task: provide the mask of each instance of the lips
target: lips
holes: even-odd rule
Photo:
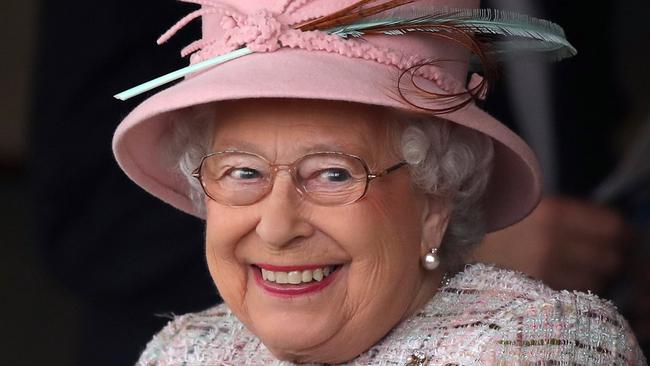
[[[294,266],[276,266],[265,264],[257,264],[251,266],[257,284],[272,295],[284,297],[291,297],[310,294],[320,291],[333,282],[342,265],[316,265]]]

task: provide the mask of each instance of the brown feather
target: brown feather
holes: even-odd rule
[[[456,42],[478,56],[485,74],[484,80],[476,86],[466,92],[444,94],[426,90],[417,85],[414,79],[419,69],[426,66],[432,66],[452,60],[426,60],[401,72],[398,78],[398,95],[404,102],[413,107],[435,114],[444,114],[453,112],[463,108],[472,102],[478,100],[477,96],[482,94],[492,87],[496,74],[496,64],[487,56],[486,49],[488,43],[482,43],[470,32],[462,29],[451,22],[431,24],[420,24],[416,28],[428,28],[438,30],[437,32],[422,32],[422,33]],[[354,23],[373,15],[413,2],[418,0],[361,0],[345,8],[326,16],[300,24],[294,27],[302,31],[325,30]],[[437,108],[427,108],[414,104],[406,93],[427,99],[434,100],[443,107]],[[383,34],[387,31],[403,29],[398,25],[384,25],[364,30],[364,35],[374,35]],[[410,73],[410,82],[413,87],[407,90],[402,87],[402,80]]]
[[[361,0],[349,6],[331,14],[309,21],[308,21],[293,27],[302,31],[307,31],[314,30],[318,29],[320,24],[327,22],[331,20],[339,18],[346,15],[351,12],[355,9],[375,0]]]
[[[317,19],[306,23],[301,24],[296,28],[303,31],[318,30],[324,30],[353,23],[359,20],[415,1],[416,0],[394,0],[386,1],[380,4],[365,8],[364,6],[370,3],[377,2],[377,0],[362,0],[332,14]]]

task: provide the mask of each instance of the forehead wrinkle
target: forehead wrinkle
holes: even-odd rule
[[[329,143],[324,142],[313,144],[306,143],[302,144],[300,143],[290,146],[291,152],[285,155],[291,156],[296,159],[308,154],[323,152],[340,152],[359,156],[367,160],[368,156],[362,147],[364,145],[351,144],[347,146],[339,143]],[[277,148],[279,143],[276,138],[276,147],[274,156],[268,156],[267,152],[262,150],[258,145],[244,140],[227,140],[214,146],[214,152],[225,151],[236,151],[253,153],[261,156],[272,162],[276,162],[278,149]],[[290,163],[285,161],[284,163]]]
[[[277,158],[284,160],[295,159],[307,153],[323,151],[334,151],[348,153],[362,157],[370,165],[382,165],[388,163],[385,154],[386,135],[382,132],[386,127],[385,114],[374,111],[367,113],[346,113],[335,108],[331,114],[325,115],[303,109],[301,113],[290,111],[271,119],[265,118],[263,113],[259,115],[246,108],[240,113],[228,113],[225,124],[217,123],[214,140],[213,149],[218,150],[230,149],[251,152],[263,156],[272,162]]]
[[[224,139],[216,137],[213,146],[213,151],[222,151],[229,150],[251,152],[262,156],[273,162],[277,156],[298,158],[306,154],[321,152],[341,152],[360,156],[365,159],[369,159],[374,158],[372,151],[372,146],[368,141],[367,136],[356,129],[351,129],[342,136],[328,136],[318,129],[313,129],[313,132],[300,139],[292,139],[290,130],[286,139],[290,142],[281,142],[283,131],[275,130],[269,131],[262,144],[243,138],[228,137]],[[360,141],[350,137],[350,132],[358,136]],[[267,156],[272,152],[274,156]],[[269,146],[262,146],[268,143]]]
[[[268,147],[256,142],[251,139],[241,138],[230,136],[225,137],[225,138],[216,131],[213,140],[212,149],[215,151],[237,151],[254,153],[263,157],[270,161],[273,161],[277,155],[279,143],[279,131],[270,129],[263,134],[265,134],[264,141],[272,143],[268,144],[274,147],[272,149],[268,149]],[[243,131],[247,133],[251,131]],[[268,155],[270,151],[272,155]]]

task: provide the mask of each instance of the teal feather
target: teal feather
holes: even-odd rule
[[[552,22],[511,12],[491,9],[451,9],[447,8],[429,9],[411,9],[406,12],[402,9],[398,11],[389,11],[367,18],[360,22],[331,29],[328,31],[344,38],[353,37],[362,37],[371,31],[388,27],[393,29],[378,32],[387,35],[402,35],[414,32],[424,32],[433,33],[443,31],[440,26],[447,25],[453,25],[458,28],[476,34],[479,38],[487,40],[491,44],[490,53],[498,58],[514,53],[519,55],[523,52],[539,53],[554,61],[573,56],[577,54],[576,49],[567,40],[563,29],[558,25]]]

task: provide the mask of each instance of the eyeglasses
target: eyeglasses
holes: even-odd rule
[[[335,206],[351,204],[364,197],[372,180],[386,175],[406,165],[404,160],[382,171],[374,173],[370,171],[364,160],[357,156],[338,152],[319,152],[306,155],[289,164],[272,164],[263,157],[253,153],[237,151],[221,151],[204,156],[198,168],[193,171],[192,176],[200,181],[206,195],[214,201],[230,206],[246,206],[256,203],[271,191],[277,174],[280,170],[287,170],[291,177],[298,192],[313,203],[325,206]]]

